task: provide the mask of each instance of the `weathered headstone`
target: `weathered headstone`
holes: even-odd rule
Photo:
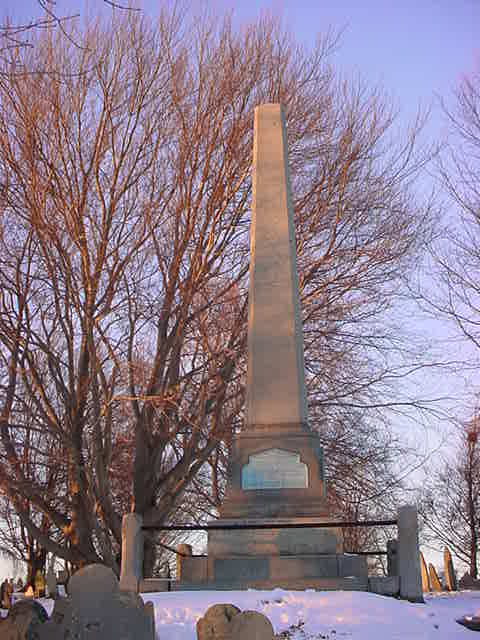
[[[247,611],[241,612],[238,608],[231,604],[220,604],[212,606],[208,609],[203,617],[198,620],[197,625],[197,640],[274,640],[274,631],[271,623],[269,619],[261,613],[254,611]]]
[[[446,546],[444,549],[444,567],[445,585],[446,589],[450,591],[454,591],[458,590],[458,587],[452,559],[449,549]]]
[[[230,640],[230,625],[233,617],[240,613],[240,609],[232,604],[217,604],[212,606],[205,612],[204,616],[199,619],[196,624],[197,640]]]
[[[50,620],[42,625],[38,633],[38,640],[63,640],[68,637],[78,640],[105,640],[105,638],[121,638],[125,640],[155,640],[153,609],[151,603],[144,605],[142,599],[133,591],[120,591],[117,579],[112,570],[102,565],[92,564],[78,571],[71,577],[68,586],[69,597],[56,600]]]
[[[427,566],[422,552],[420,552],[421,577],[422,579],[422,592],[428,592],[431,590],[429,576]]]
[[[9,611],[8,617],[0,621],[0,636],[1,640],[36,640],[39,636],[40,627],[44,625],[48,618],[47,612],[41,604],[31,599],[24,599],[14,604]]]
[[[442,586],[435,568],[433,564],[429,563],[428,568],[429,566],[429,572],[431,585],[433,591],[439,592],[443,591],[443,587]]]

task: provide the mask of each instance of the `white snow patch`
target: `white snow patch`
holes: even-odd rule
[[[250,590],[246,591],[197,591],[142,594],[144,600],[154,603],[157,640],[196,640],[196,622],[212,604],[231,603],[243,610],[254,610],[265,614],[271,621],[276,634],[284,633],[282,640],[455,640],[472,638],[472,632],[457,623],[456,619],[467,615],[474,616],[480,611],[480,592],[466,591],[425,596],[425,604],[414,604],[369,593],[357,592],[287,591],[280,589],[269,591]],[[50,615],[53,608],[53,600],[39,599]]]

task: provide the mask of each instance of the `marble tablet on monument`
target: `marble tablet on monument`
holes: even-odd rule
[[[250,455],[248,464],[242,468],[242,490],[283,489],[296,489],[308,487],[308,470],[307,465],[301,462],[299,454],[276,448],[256,454]]]

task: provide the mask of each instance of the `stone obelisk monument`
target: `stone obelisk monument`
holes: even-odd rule
[[[318,438],[308,427],[302,322],[299,298],[294,221],[288,162],[287,132],[284,112],[279,104],[267,104],[256,108],[254,126],[253,172],[248,339],[248,367],[246,397],[246,424],[243,432],[234,442],[227,496],[221,510],[222,518],[280,518],[327,516],[322,454]]]
[[[247,422],[248,428],[278,426],[296,428],[307,423],[307,405],[305,387],[303,336],[299,298],[293,209],[290,185],[285,120],[279,104],[268,104],[256,109],[254,127],[253,198],[251,234],[248,343]]]
[[[285,116],[280,104],[266,104],[255,108],[248,341],[248,369],[246,403],[246,423],[242,433],[234,438],[226,494],[217,524],[265,527],[247,530],[210,530],[208,537],[208,557],[182,560],[182,579],[193,584],[202,583],[203,588],[223,588],[272,587],[362,588],[366,586],[367,567],[365,557],[344,556],[341,533],[336,527],[315,528],[315,523],[328,521],[322,450],[318,436],[308,427],[302,324],[299,297],[293,210],[290,184]],[[275,528],[275,525],[301,525],[301,528]],[[344,576],[358,576],[354,581],[347,582]]]

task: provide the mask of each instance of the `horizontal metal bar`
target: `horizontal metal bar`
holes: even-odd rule
[[[376,550],[370,551],[353,551],[347,550],[343,552],[346,554],[365,556],[384,556],[389,555],[387,551]]]
[[[169,531],[202,531],[225,530],[259,530],[282,529],[324,528],[340,527],[341,528],[383,526],[388,526],[397,525],[397,519],[391,519],[387,520],[374,520],[351,522],[335,522],[283,523],[285,524],[275,523],[247,524],[239,523],[228,525],[220,524],[198,525],[168,525],[146,524],[141,527],[146,530]]]
[[[387,556],[389,552],[380,550],[364,551],[357,551],[345,550],[344,554],[364,556]],[[174,551],[178,555],[185,557],[200,558],[204,558],[208,557],[208,554],[195,554],[189,555],[181,553],[170,548],[168,549]]]
[[[184,557],[188,557],[188,555],[178,551],[178,550],[171,546],[161,542],[157,542],[156,544],[169,551],[172,552],[177,555]]]

